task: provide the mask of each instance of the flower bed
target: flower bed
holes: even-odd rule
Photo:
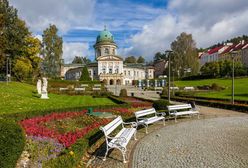
[[[123,98],[125,101],[131,104],[131,107],[136,108],[145,108],[152,107],[152,103],[150,102],[144,101],[131,97],[126,97],[128,98]]]
[[[44,137],[48,137],[52,138],[57,139],[59,143],[63,144],[66,147],[68,147],[75,143],[77,139],[81,138],[82,137],[95,128],[97,128],[101,125],[105,125],[110,121],[106,119],[97,119],[97,118],[86,115],[86,110],[85,110],[81,112],[74,112],[56,113],[52,113],[48,115],[40,117],[37,117],[21,121],[21,124],[23,128],[24,128],[27,135],[37,136]],[[70,118],[74,118],[75,117],[82,117],[82,120],[89,122],[90,124],[86,125],[83,128],[79,129],[76,128],[75,131],[63,132],[62,134],[53,124],[49,125],[48,123],[53,121],[66,119]]]

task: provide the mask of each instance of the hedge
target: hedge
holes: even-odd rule
[[[8,120],[0,119],[0,167],[3,168],[12,168],[16,166],[16,163],[20,156],[23,150],[25,143],[25,137],[23,132],[20,126],[15,122],[11,120]]]

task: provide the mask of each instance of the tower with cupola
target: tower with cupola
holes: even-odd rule
[[[106,28],[106,26],[105,26],[103,31],[101,31],[97,37],[96,42],[94,46],[95,52],[95,59],[97,60],[98,57],[102,56],[113,55],[117,55],[117,49],[118,47],[114,41],[114,37],[113,36]]]

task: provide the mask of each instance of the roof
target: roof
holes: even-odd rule
[[[248,43],[245,43],[245,44],[242,49],[247,49],[248,47]]]
[[[209,50],[208,53],[208,54],[212,54],[217,52],[224,46],[218,46],[220,47],[216,47],[214,48]]]
[[[235,46],[236,47],[231,50],[234,51],[241,50],[246,44],[239,43]]]
[[[114,42],[114,38],[112,34],[106,29],[106,25],[104,29],[104,30],[100,32],[98,36],[97,35],[96,43],[101,42],[107,41],[108,42]]]
[[[235,44],[234,44],[230,46],[225,49],[222,53],[223,54],[230,52],[230,50],[231,50],[237,45]]]

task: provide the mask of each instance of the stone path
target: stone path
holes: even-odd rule
[[[244,117],[225,117],[202,120],[196,120],[173,125],[162,128],[159,130],[150,134],[141,140],[135,148],[132,167],[136,168],[155,167],[157,168],[162,167],[211,167],[248,167],[248,116]]]
[[[187,117],[178,119],[176,124],[174,120],[166,121],[166,126],[162,126],[162,122],[149,126],[148,130],[149,134],[145,135],[145,129],[142,128],[138,130],[137,135],[138,141],[131,140],[128,146],[128,150],[127,155],[129,160],[128,164],[123,164],[121,153],[117,150],[113,150],[108,156],[105,162],[101,161],[105,151],[105,146],[100,147],[98,151],[94,153],[88,163],[89,167],[107,167],[111,168],[144,167],[211,167],[248,167],[248,155],[246,158],[242,152],[248,153],[248,115],[234,111],[215,108],[202,106],[197,106],[201,114],[200,120],[187,118]],[[156,162],[162,163],[157,166]],[[212,144],[216,139],[216,144]],[[227,166],[223,163],[227,161]],[[220,166],[219,162],[224,165]]]

